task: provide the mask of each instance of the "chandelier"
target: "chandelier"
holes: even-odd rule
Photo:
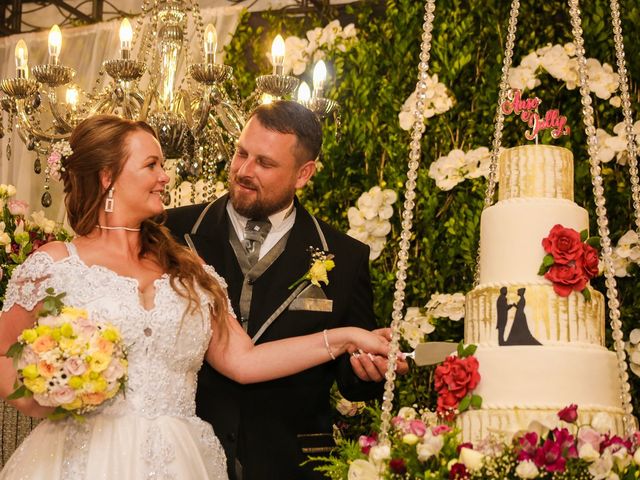
[[[257,104],[293,96],[323,119],[337,108],[337,103],[323,96],[326,78],[326,67],[321,59],[315,67],[313,77],[313,93],[306,83],[293,76],[284,74],[285,44],[280,34],[274,39],[271,52],[273,72],[256,78],[256,88],[249,97],[241,100],[233,79],[232,68],[217,60],[218,49],[217,32],[212,24],[205,26],[196,0],[144,0],[134,25],[126,18],[122,20],[119,33],[120,53],[103,62],[94,87],[88,92],[74,84],[75,70],[65,65],[61,59],[62,33],[57,24],[50,29],[48,47],[48,63],[29,67],[27,44],[22,40],[18,41],[15,50],[16,76],[0,80],[0,105],[8,117],[9,128],[15,128],[28,149],[37,153],[33,171],[41,173],[40,155],[46,156],[56,142],[68,139],[74,127],[83,120],[94,115],[108,113],[135,120],[144,120],[155,128],[166,159],[175,160],[176,181],[202,179],[211,186],[229,161],[247,115]],[[52,204],[47,168],[41,202],[46,208]],[[195,37],[201,49],[189,48],[190,40]],[[11,148],[9,144],[7,152],[10,158]]]

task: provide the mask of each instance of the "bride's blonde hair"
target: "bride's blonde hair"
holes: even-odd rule
[[[129,120],[111,115],[97,115],[84,120],[74,130],[69,140],[73,153],[62,160],[63,168],[61,174],[64,184],[65,202],[69,223],[77,235],[87,235],[95,229],[100,211],[103,207],[109,188],[103,189],[101,182],[101,172],[107,173],[113,184],[120,174],[129,155],[128,136],[137,131],[145,131],[157,139],[155,131],[146,122]],[[188,312],[195,312],[200,306],[200,299],[196,290],[196,285],[213,296],[214,324],[224,334],[228,331],[226,321],[228,312],[226,295],[221,285],[204,270],[198,258],[190,251],[175,240],[166,227],[160,224],[165,218],[160,218],[160,223],[152,219],[144,220],[141,226],[141,246],[139,257],[151,257],[159,264],[163,271],[169,274],[172,288],[189,301]]]

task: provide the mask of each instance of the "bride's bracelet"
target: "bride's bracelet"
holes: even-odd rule
[[[327,351],[330,356],[332,360],[336,360],[336,358],[331,349],[330,346],[328,339],[327,333],[327,329],[324,329],[323,332],[324,343]]]

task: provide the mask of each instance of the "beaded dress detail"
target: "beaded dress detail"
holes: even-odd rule
[[[121,331],[128,353],[128,379],[124,396],[119,393],[110,403],[87,415],[84,423],[69,419],[61,421],[44,420],[19,447],[0,473],[0,480],[35,479],[85,480],[104,479],[132,480],[153,479],[227,479],[225,454],[210,425],[195,416],[195,397],[197,377],[211,336],[211,326],[208,314],[212,299],[200,291],[200,310],[187,313],[187,300],[174,291],[166,274],[154,281],[154,306],[148,310],[141,306],[137,280],[119,275],[103,266],[88,266],[81,260],[72,244],[68,243],[69,256],[56,262],[45,252],[36,252],[15,270],[8,286],[3,310],[8,311],[15,303],[30,311],[46,296],[45,289],[52,287],[57,293],[66,292],[65,304],[86,309],[93,320],[110,322]],[[225,288],[225,281],[209,266],[204,267]]]

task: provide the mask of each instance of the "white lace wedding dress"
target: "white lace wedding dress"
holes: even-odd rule
[[[87,309],[93,319],[109,321],[120,329],[128,349],[129,370],[125,396],[120,394],[107,406],[86,416],[86,421],[81,423],[71,419],[60,421],[44,420],[20,446],[0,473],[0,480],[18,479],[67,480],[227,479],[224,452],[210,425],[195,417],[195,394],[197,377],[211,334],[210,320],[198,314],[185,314],[186,301],[171,288],[167,274],[155,281],[155,303],[152,309],[146,311],[140,303],[137,281],[100,266],[87,266],[78,256],[73,244],[67,244],[70,255],[56,262],[45,252],[36,252],[15,270],[9,284],[3,309],[7,310],[16,304],[30,310],[46,296],[45,289],[51,286],[57,293],[66,292],[65,304]],[[204,306],[213,301],[202,293],[200,303]],[[206,267],[209,273],[223,282],[210,267]]]

